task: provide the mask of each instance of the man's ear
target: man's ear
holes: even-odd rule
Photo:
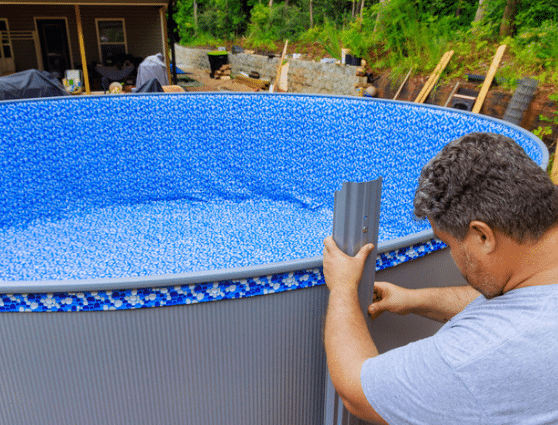
[[[491,227],[482,221],[475,220],[470,222],[469,227],[469,231],[466,237],[469,244],[472,244],[471,248],[477,249],[486,254],[493,253],[491,252],[495,251],[497,242],[495,233]]]

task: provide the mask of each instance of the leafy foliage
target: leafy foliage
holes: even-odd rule
[[[254,40],[259,38],[266,40],[283,40],[288,39],[293,40],[297,39],[307,28],[309,18],[302,12],[298,6],[282,3],[270,8],[262,4],[255,5],[251,13],[251,21],[249,25],[249,39]]]
[[[180,37],[182,42],[188,44],[201,39],[209,40],[222,39],[231,39],[239,36],[244,33],[246,28],[247,16],[246,9],[247,7],[246,0],[179,0],[176,4],[174,12],[174,18],[177,24]]]
[[[540,82],[558,84],[558,2],[545,0],[519,1],[511,38],[500,39],[499,32],[507,0],[484,0],[484,18],[479,22],[474,22],[479,0],[364,0],[273,0],[270,8],[268,0],[177,0],[175,16],[182,44],[218,45],[224,40],[242,40],[248,47],[276,50],[282,46],[285,39],[295,42],[319,43],[330,56],[340,59],[341,47],[350,48],[353,54],[365,58],[372,69],[391,69],[394,74],[404,74],[411,66],[418,71],[430,72],[446,50],[454,49],[456,53],[446,71],[451,75],[485,69],[493,56],[495,44],[507,44],[509,48],[498,72],[505,77],[511,88],[515,81],[523,76],[536,74]],[[194,3],[197,7],[194,15]]]
[[[550,123],[546,126],[540,126],[532,132],[538,137],[542,139],[542,138],[546,136],[551,136],[553,133],[553,126],[558,128],[558,110],[553,111],[553,116],[549,118],[549,117],[542,115],[539,116],[539,120]],[[550,94],[549,99],[553,101],[558,102],[558,94]],[[558,140],[558,138],[556,138],[550,147],[555,146]]]

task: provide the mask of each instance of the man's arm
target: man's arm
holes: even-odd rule
[[[458,313],[462,311],[468,304],[481,294],[470,286],[461,286],[434,288],[408,289],[397,286],[387,282],[375,282],[374,287],[374,302],[369,306],[368,311],[372,319],[377,318],[382,312],[387,311],[401,315],[412,313],[438,321],[442,322],[446,322]]]
[[[368,331],[358,298],[358,286],[360,282],[366,258],[373,249],[373,245],[365,245],[355,257],[349,257],[339,250],[331,236],[324,241],[324,276],[330,292],[325,328],[325,345],[329,372],[334,386],[347,409],[356,416],[381,424],[387,424],[368,402],[362,388],[360,374],[363,363],[369,358],[377,356],[378,352]]]

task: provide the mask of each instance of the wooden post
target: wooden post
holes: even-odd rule
[[[279,63],[277,68],[276,77],[273,86],[271,86],[270,91],[270,92],[274,92],[278,83],[279,83],[280,75],[281,71],[282,63],[287,51],[288,41],[289,40],[286,40],[282,54],[280,58]]]
[[[42,59],[42,55],[40,45],[40,41],[36,30],[32,32],[33,36],[33,40],[35,48],[35,54],[38,60],[38,67],[40,71],[44,70],[44,67]]]
[[[558,148],[556,148],[555,151],[553,165],[551,170],[550,177],[554,184],[558,185]]]
[[[457,91],[460,85],[459,81],[454,87],[454,88],[450,94],[445,104],[444,103],[444,107],[447,107],[451,101],[453,97]]]
[[[87,63],[85,51],[83,34],[81,18],[79,5],[75,4],[75,9],[78,35],[80,51],[82,66],[82,70],[84,79],[86,94],[91,95]]]
[[[401,92],[405,84],[409,78],[413,70],[413,68],[411,68],[406,75],[398,90],[393,98],[395,101]]]
[[[506,48],[506,45],[501,45],[497,50],[496,54],[491,65],[476,101],[473,107],[472,112],[476,113],[480,113],[483,104],[489,89],[492,83],[495,74],[497,70]]]
[[[441,59],[437,66],[419,93],[419,94],[415,100],[415,103],[424,103],[429,94],[442,73],[447,66],[450,60],[454,53],[454,51],[452,50],[445,53],[444,54]]]
[[[166,19],[165,15],[166,7],[160,7],[160,16],[162,28],[162,35],[165,60],[167,70],[167,74],[169,85],[172,82],[170,68],[170,57],[168,41],[168,32]]]

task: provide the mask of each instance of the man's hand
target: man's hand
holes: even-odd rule
[[[434,288],[409,289],[397,286],[387,282],[375,282],[374,289],[373,303],[368,308],[368,312],[372,320],[376,319],[382,312],[387,311],[401,315],[412,313],[438,321],[442,322],[446,322],[461,311],[473,300],[480,295],[476,290],[469,286],[461,286]]]
[[[356,291],[361,280],[366,259],[375,246],[372,244],[368,244],[362,247],[353,258],[345,254],[339,249],[334,241],[332,236],[328,236],[324,241],[323,258],[323,267],[326,284],[331,292],[338,291]]]
[[[373,303],[368,308],[368,312],[372,320],[376,319],[378,317],[385,311],[401,315],[405,315],[412,312],[417,306],[417,301],[415,298],[416,293],[412,290],[400,287],[387,282],[375,282],[374,287]]]

